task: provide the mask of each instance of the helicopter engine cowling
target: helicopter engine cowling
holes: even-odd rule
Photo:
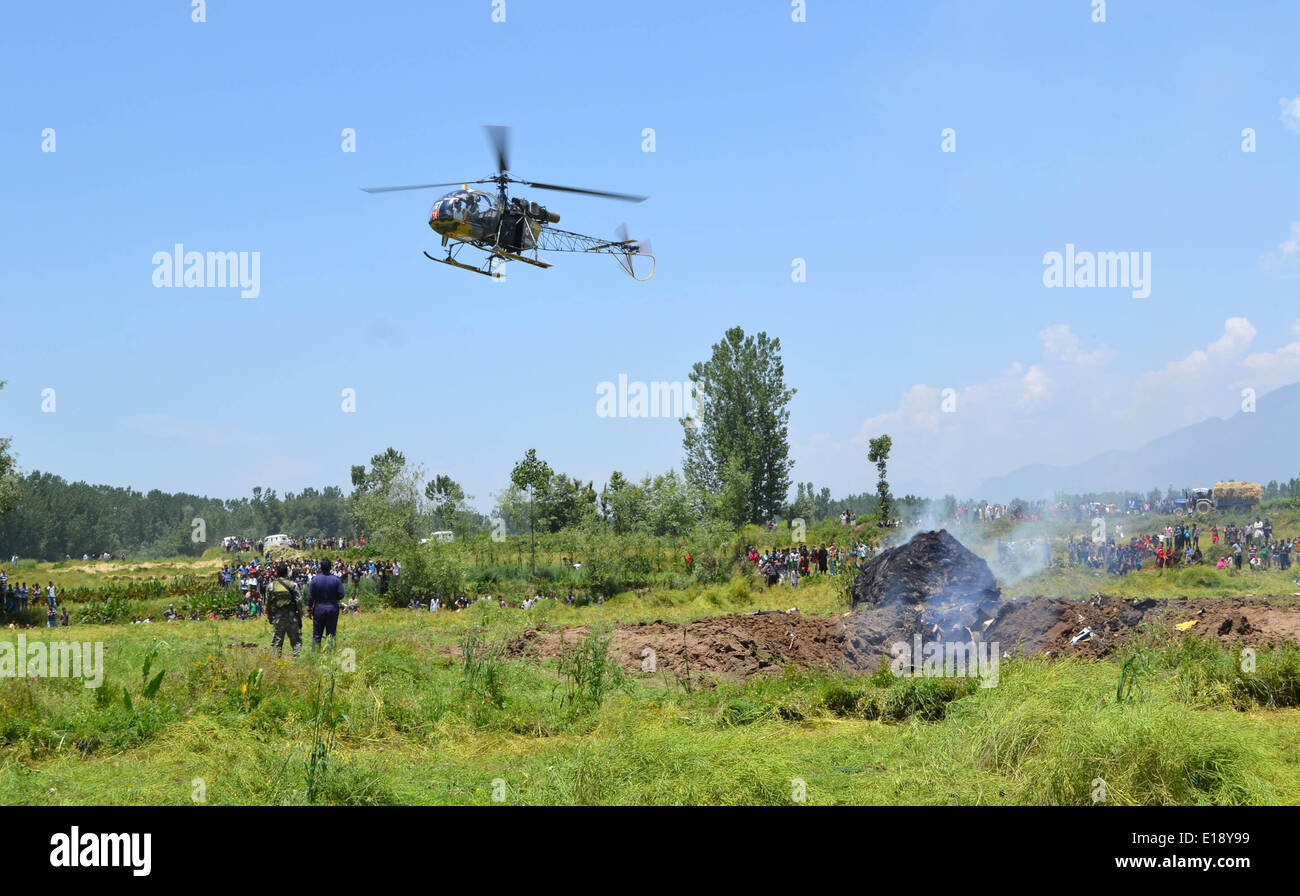
[[[557,214],[549,211],[535,202],[516,197],[510,200],[510,205],[517,213],[535,220],[545,221],[551,223],[558,223],[561,217]]]
[[[558,214],[550,212],[533,200],[527,203],[527,211],[530,217],[535,219],[547,221],[551,223],[557,223],[560,219]]]

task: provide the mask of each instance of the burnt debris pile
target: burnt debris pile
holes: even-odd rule
[[[986,562],[966,548],[945,530],[919,533],[904,545],[886,551],[871,560],[860,570],[853,589],[853,607],[875,608],[880,606],[933,604],[938,605],[957,604],[975,606],[988,601],[999,602],[1000,592],[994,576]]]
[[[919,533],[904,545],[888,550],[871,560],[860,571],[853,587],[853,610],[863,611],[879,608],[916,613],[910,629],[928,636],[951,635],[976,637],[994,618],[1001,607],[1000,591],[995,577],[985,561],[969,550],[945,530]]]

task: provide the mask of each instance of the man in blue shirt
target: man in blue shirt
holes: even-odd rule
[[[312,615],[313,625],[312,645],[314,651],[321,642],[323,634],[335,638],[340,607],[344,599],[344,588],[340,579],[332,573],[332,561],[327,558],[320,562],[320,573],[313,577],[310,583],[308,606]]]

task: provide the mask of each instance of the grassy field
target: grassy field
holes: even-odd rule
[[[805,670],[711,686],[666,675],[625,674],[604,656],[609,627],[622,622],[699,618],[797,605],[805,615],[846,612],[845,578],[813,577],[798,588],[763,589],[750,577],[710,586],[690,582],[619,593],[601,605],[573,608],[545,600],[531,611],[483,606],[432,615],[369,605],[360,617],[344,617],[335,649],[293,661],[269,655],[270,629],[262,619],[71,627],[56,636],[105,644],[106,676],[98,689],[70,679],[0,678],[0,804],[350,804],[437,803],[1093,804],[1098,779],[1105,781],[1106,804],[1300,804],[1300,648],[1261,652],[1255,674],[1240,673],[1235,656],[1199,639],[1172,640],[1150,633],[1107,661],[1020,659],[1004,661],[996,688],[961,679],[913,679]],[[1270,594],[1290,603],[1295,573],[1152,569],[1119,578],[1057,564],[1007,588],[1007,595],[1162,597]],[[119,564],[72,563],[8,566],[12,580],[51,579],[65,589],[113,581],[208,576],[226,558],[214,552],[201,559]],[[508,659],[504,645],[531,625],[592,625],[588,638],[562,657],[543,662]],[[1021,530],[995,524],[964,538],[982,550]],[[1052,524],[1054,533],[1086,534],[1086,525]],[[37,628],[23,633],[31,640],[52,634]]]
[[[1258,682],[1244,690],[1228,656],[1201,641],[1152,643],[1114,661],[1005,661],[998,687],[984,689],[967,680],[844,676],[831,672],[799,672],[706,688],[658,676],[625,675],[601,661],[600,628],[568,658],[543,664],[505,659],[499,646],[539,616],[554,624],[638,617],[689,618],[783,602],[741,583],[660,596],[660,607],[631,607],[631,597],[584,610],[547,605],[541,614],[484,607],[457,614],[384,611],[343,619],[336,649],[296,660],[271,658],[267,623],[256,620],[73,628],[60,634],[107,642],[104,686],[88,690],[78,679],[0,681],[0,802],[7,804],[158,803],[395,803],[1034,803],[1091,804],[1095,778],[1106,781],[1108,803],[1300,803],[1300,710],[1295,708],[1300,652],[1261,654]],[[805,593],[823,611],[833,609],[833,588],[827,584]],[[1121,671],[1137,683],[1116,699]],[[165,673],[150,697],[148,684]]]

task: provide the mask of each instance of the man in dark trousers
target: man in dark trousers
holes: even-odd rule
[[[298,584],[289,578],[289,570],[287,564],[281,562],[275,570],[276,576],[266,587],[266,602],[267,618],[273,627],[272,648],[275,656],[282,656],[284,637],[289,637],[295,659],[300,655],[302,642],[301,633],[301,619],[302,613],[301,592]]]
[[[344,588],[340,579],[332,573],[332,561],[328,558],[321,560],[319,573],[312,578],[309,587],[309,609],[312,614],[313,624],[312,644],[313,650],[317,649],[325,635],[335,638],[340,608],[344,599]]]

